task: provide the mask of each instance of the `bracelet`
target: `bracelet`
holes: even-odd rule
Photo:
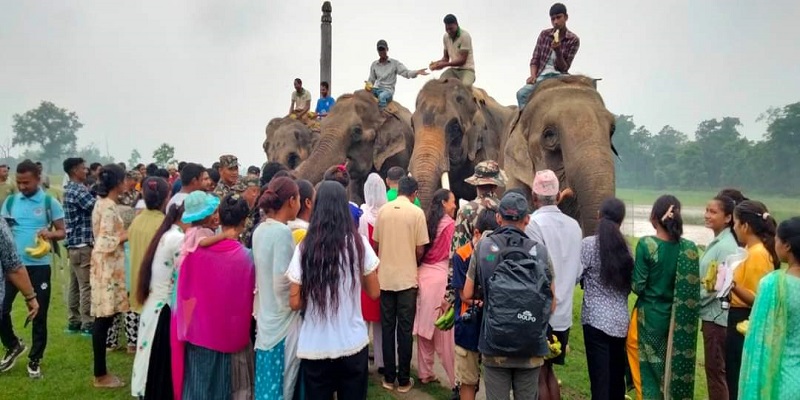
[[[25,302],[30,302],[32,300],[36,299],[37,295],[36,292],[34,292],[29,296],[25,296],[24,298]]]

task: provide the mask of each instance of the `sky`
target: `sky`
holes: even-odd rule
[[[77,113],[85,126],[78,132],[79,146],[93,145],[124,162],[135,148],[150,162],[152,153],[163,141],[175,146],[177,159],[211,164],[220,154],[233,153],[246,165],[264,163],[264,129],[269,120],[288,113],[293,78],[300,77],[311,92],[313,105],[318,97],[321,1],[238,0],[102,1],[43,2],[0,0],[0,143],[7,144],[12,136],[12,116],[36,107],[44,99]],[[755,120],[767,109],[800,101],[800,53],[796,38],[800,37],[800,2],[789,0],[763,2],[694,0],[626,1],[565,1],[569,14],[568,27],[581,38],[581,46],[570,71],[603,79],[598,87],[611,113],[633,115],[634,121],[655,133],[668,124],[691,136],[701,120],[730,116],[742,119],[741,131],[750,139],[760,139],[767,126]],[[376,57],[376,40],[386,39],[390,55],[411,68],[423,68],[442,55],[443,16],[451,12],[458,17],[461,27],[472,34],[477,77],[476,84],[503,104],[515,104],[515,94],[528,75],[528,65],[539,31],[550,26],[548,11],[552,2],[521,0],[465,1],[421,0],[385,1],[333,0],[332,95],[337,96],[361,88]],[[395,99],[413,111],[418,90],[433,75],[410,80],[398,78]]]

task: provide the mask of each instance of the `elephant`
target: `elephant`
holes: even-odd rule
[[[275,118],[270,121],[265,130],[266,137],[263,143],[263,148],[267,156],[267,161],[278,162],[286,166],[291,169],[295,168],[310,155],[319,138],[320,133],[311,129],[305,124],[295,119],[287,117]]]
[[[584,76],[570,75],[542,81],[517,119],[510,124],[508,138],[504,150],[504,168],[509,180],[507,187],[520,187],[529,191],[536,171],[548,169],[554,171],[559,179],[561,188],[571,188],[573,195],[559,202],[559,208],[579,222],[585,236],[593,235],[596,231],[598,211],[603,200],[615,195],[615,172],[612,152],[616,154],[611,141],[615,126],[615,117],[606,108],[593,79]]]
[[[297,167],[295,173],[299,178],[306,179],[314,183],[321,181],[326,169],[334,165],[345,163],[351,179],[350,192],[351,202],[363,202],[363,185],[370,172],[377,172],[385,177],[388,169],[394,166],[400,166],[406,169],[414,146],[410,111],[397,102],[390,103],[384,111],[379,110],[377,100],[371,93],[364,90],[359,90],[351,94],[346,94],[339,97],[327,116],[322,121],[319,141],[307,159]]]
[[[441,187],[450,188],[458,199],[469,200],[476,198],[476,189],[463,181],[473,174],[475,165],[484,160],[494,160],[502,165],[502,160],[506,128],[517,112],[517,106],[503,106],[481,89],[477,88],[468,89],[457,79],[446,78],[428,81],[419,92],[416,102],[416,109],[412,117],[414,132],[414,147],[409,167],[411,174],[417,179],[419,186],[418,194],[423,208],[427,209],[434,192]]]

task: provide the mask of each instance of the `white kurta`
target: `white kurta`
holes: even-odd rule
[[[155,335],[160,314],[165,304],[169,304],[175,281],[174,275],[176,264],[184,238],[184,234],[178,226],[174,225],[160,239],[153,261],[149,295],[143,306],[140,320],[138,340],[131,381],[131,393],[133,397],[144,396],[153,340]]]

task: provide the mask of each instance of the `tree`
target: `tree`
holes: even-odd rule
[[[174,147],[166,143],[162,143],[153,153],[152,157],[157,165],[164,168],[174,159],[174,154],[175,150]]]
[[[766,120],[768,124],[767,132],[765,136],[766,140],[763,157],[764,164],[762,169],[764,177],[769,180],[770,189],[787,194],[796,195],[800,190],[800,166],[794,161],[797,157],[797,150],[800,146],[800,101],[780,108],[770,108],[766,114],[761,116],[758,120]]]
[[[681,148],[684,147],[688,139],[686,135],[670,126],[667,125],[662,128],[660,132],[652,137],[652,149],[655,175],[654,183],[657,188],[662,189],[677,185],[679,178],[681,167],[677,159]]]
[[[100,151],[94,144],[91,144],[82,148],[81,148],[76,152],[74,156],[82,158],[85,160],[87,167],[92,163],[97,162],[103,165],[111,164],[115,162],[114,158],[110,156],[106,156],[102,155]]]
[[[747,140],[743,138],[737,128],[742,125],[738,117],[726,117],[721,120],[714,119],[701,122],[696,130],[696,141],[700,148],[702,156],[702,170],[706,171],[707,177],[705,184],[711,187],[737,185],[736,177],[741,164],[742,148],[747,146]]]
[[[13,123],[12,127],[14,134],[12,141],[12,146],[23,145],[21,146],[35,145],[40,146],[43,160],[48,165],[54,160],[60,160],[64,155],[74,153],[77,141],[76,133],[83,125],[76,114],[47,101],[42,101],[38,108],[30,110],[21,115],[17,114],[13,115]]]
[[[133,149],[131,153],[130,157],[128,161],[128,165],[131,169],[141,162],[141,156],[138,150],[137,149]]]

